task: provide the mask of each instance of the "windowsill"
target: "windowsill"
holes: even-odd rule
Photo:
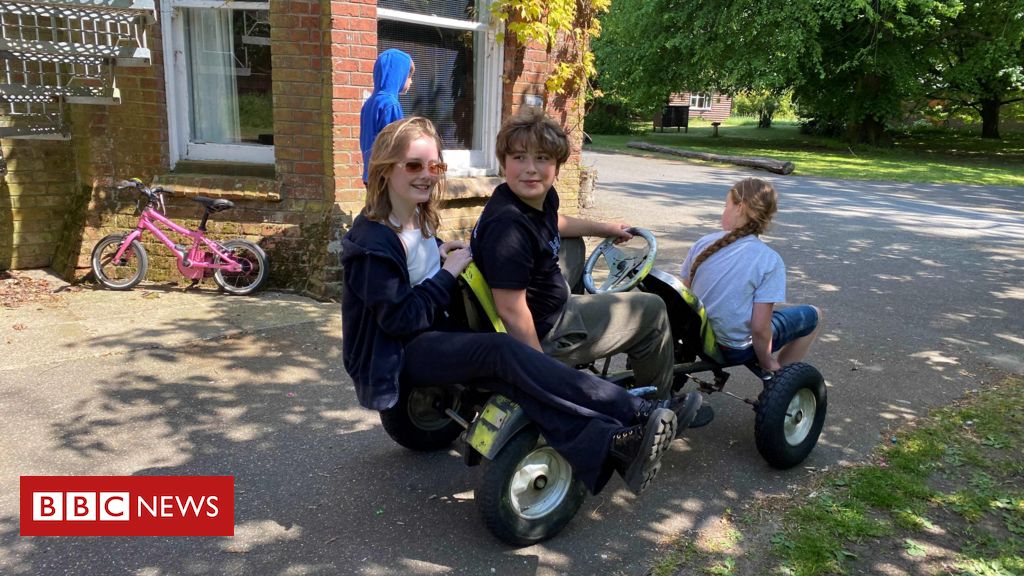
[[[194,172],[180,173],[184,162],[179,162],[174,173],[159,175],[154,179],[154,183],[168,188],[174,195],[187,197],[192,196],[205,196],[211,198],[220,198],[232,200],[245,200],[279,202],[281,198],[275,178],[255,175],[235,175],[220,173],[215,174]]]
[[[503,182],[503,178],[496,176],[491,176],[487,177],[447,177],[447,192],[445,195],[445,200],[462,200],[480,198],[489,198],[495,188]]]
[[[247,163],[220,161],[178,160],[172,174],[206,174],[218,176],[242,176],[266,178],[274,179],[275,175],[275,164]]]

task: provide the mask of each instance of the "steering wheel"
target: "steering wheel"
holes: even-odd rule
[[[630,256],[614,244],[614,238],[607,238],[595,248],[588,258],[584,266],[583,277],[584,287],[588,293],[623,292],[631,290],[651,271],[656,257],[657,245],[655,237],[649,230],[641,228],[629,228],[628,232],[644,240],[646,245],[642,252]],[[609,271],[607,279],[597,288],[594,283],[593,273],[601,257],[603,257]]]

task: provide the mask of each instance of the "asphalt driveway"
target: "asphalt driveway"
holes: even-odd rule
[[[555,540],[518,550],[495,541],[480,522],[472,496],[480,471],[465,467],[454,453],[415,454],[398,447],[384,433],[375,414],[359,409],[341,365],[338,308],[263,295],[226,308],[217,306],[218,295],[200,293],[206,312],[202,318],[176,317],[144,329],[143,346],[132,346],[129,336],[105,333],[91,339],[87,328],[67,341],[50,342],[45,362],[32,364],[10,358],[20,335],[6,332],[8,362],[0,366],[0,574],[500,574],[505,575],[642,574],[657,557],[659,544],[684,532],[715,526],[724,512],[759,496],[784,494],[818,470],[861,459],[888,426],[913,418],[1007,372],[1024,372],[1024,189],[830,181],[589,152],[584,161],[598,167],[598,206],[589,213],[651,228],[659,238],[658,266],[674,274],[692,240],[716,228],[725,193],[732,182],[752,174],[770,178],[781,192],[781,210],[767,238],[788,263],[791,301],[817,304],[825,311],[826,331],[808,359],[824,373],[829,385],[829,416],[819,445],[803,466],[782,473],[766,466],[753,447],[753,413],[741,402],[719,395],[711,399],[718,412],[715,422],[675,444],[655,485],[637,500],[616,479],[601,496],[588,498],[576,519]],[[234,475],[236,491],[235,538],[19,538],[17,476],[45,474]],[[84,296],[104,301],[86,324],[109,323],[175,295],[152,288],[156,299],[136,298],[130,306],[122,293],[90,292]],[[756,396],[758,381],[738,369],[728,388],[737,395]],[[0,309],[0,331],[10,331],[14,316]],[[192,330],[197,337],[167,342],[165,336]]]

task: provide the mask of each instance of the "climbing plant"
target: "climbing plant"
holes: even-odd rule
[[[594,55],[590,48],[590,39],[600,36],[601,26],[597,16],[608,11],[611,0],[495,0],[491,5],[492,22],[504,25],[505,32],[512,35],[520,45],[525,46],[532,42],[540,42],[549,52],[555,47],[560,39],[564,42],[565,54],[570,57],[559,61],[546,81],[546,86],[550,93],[559,94],[579,90],[579,95],[589,84],[589,79],[595,74]],[[498,34],[498,42],[504,42],[504,34]]]

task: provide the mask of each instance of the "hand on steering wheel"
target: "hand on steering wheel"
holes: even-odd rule
[[[584,287],[588,293],[617,292],[629,291],[637,285],[652,269],[656,257],[657,245],[656,239],[650,231],[642,228],[629,228],[628,233],[645,239],[646,247],[642,252],[635,255],[629,255],[615,245],[616,238],[607,238],[595,248],[585,263],[583,274]],[[599,288],[594,284],[593,273],[602,256],[609,271],[606,279]]]

